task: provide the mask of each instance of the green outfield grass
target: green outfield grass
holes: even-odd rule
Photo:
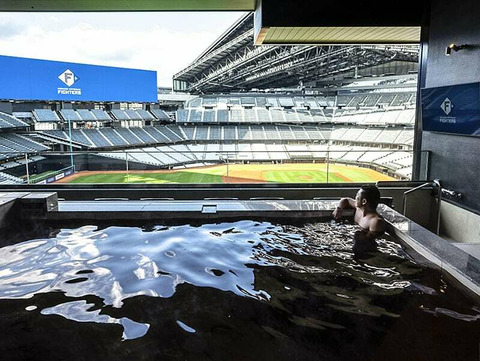
[[[116,173],[92,175],[85,175],[67,182],[69,183],[222,183],[222,175],[217,175],[205,173],[197,173],[182,171],[176,173],[130,173],[127,177],[127,173]]]
[[[227,169],[225,165],[216,166],[155,172],[130,172],[127,176],[127,172],[109,172],[88,174],[89,172],[81,173],[63,180],[64,182],[89,184],[102,183],[178,183],[227,183]],[[327,173],[325,164],[307,164],[233,164],[228,167],[228,183],[256,183],[260,182],[277,183],[327,183]],[[375,182],[379,180],[389,180],[394,179],[372,170],[353,166],[331,165],[329,169],[328,182],[334,183],[345,182],[354,182],[358,183],[365,182]]]

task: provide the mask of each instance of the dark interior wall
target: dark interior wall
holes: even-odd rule
[[[332,1],[306,0],[281,0],[281,7],[278,0],[262,0],[257,2],[261,11],[256,14],[256,25],[260,25],[266,27],[273,26],[286,27],[309,26],[418,26],[422,23],[423,6],[424,0],[402,0],[401,6],[396,7],[395,11],[388,11],[388,15],[385,15],[387,7],[384,0],[352,1],[346,2],[339,9],[339,3]]]
[[[426,88],[476,82],[480,82],[480,0],[461,0],[453,3],[447,0],[433,0],[431,6],[431,11],[428,46],[428,55],[426,65]],[[462,199],[451,201],[480,213],[480,138],[427,132],[423,132],[422,137],[422,150],[431,150],[432,156],[430,165],[431,179],[438,178],[442,180],[444,187],[460,192],[464,195]],[[450,43],[471,45],[472,48],[453,53],[449,57],[445,55],[445,48]]]

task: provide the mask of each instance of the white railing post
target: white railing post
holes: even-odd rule
[[[129,171],[128,156],[128,152],[125,152],[126,169],[127,181],[128,184],[129,182]]]
[[[327,165],[326,163],[327,169],[327,183],[329,183],[329,164],[330,152],[327,148]]]
[[[226,178],[228,184],[229,182],[229,163],[228,154],[227,152],[226,163],[227,173]]]
[[[25,153],[25,162],[26,170],[27,184],[30,184],[29,166],[28,163],[28,155],[29,154]]]

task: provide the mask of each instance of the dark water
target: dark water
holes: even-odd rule
[[[0,249],[0,360],[389,360],[479,360],[480,336],[480,307],[475,301],[459,292],[436,270],[415,264],[393,240],[379,239],[379,252],[365,260],[356,259],[351,251],[354,226],[325,223],[309,224],[300,227],[250,221],[197,226],[111,227],[100,229],[94,226],[60,230],[49,238],[32,240]]]

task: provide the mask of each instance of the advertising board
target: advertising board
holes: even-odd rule
[[[157,73],[153,71],[122,68],[43,60],[5,56],[0,56],[0,99],[9,100],[67,101],[128,102],[157,102]]]

